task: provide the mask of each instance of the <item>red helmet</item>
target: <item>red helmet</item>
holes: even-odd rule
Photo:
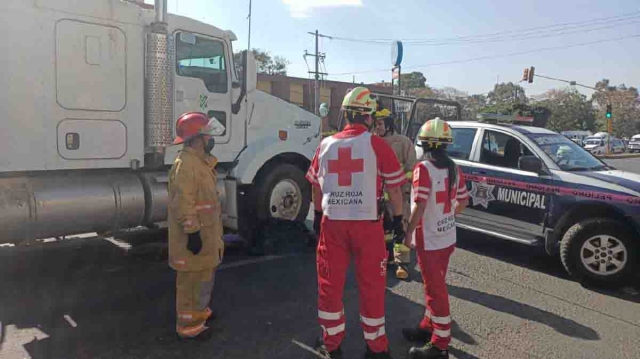
[[[198,112],[187,112],[179,117],[176,124],[176,130],[177,136],[173,143],[174,145],[186,142],[200,135],[219,135],[225,130],[220,123],[214,118],[209,119],[204,113]],[[222,130],[218,128],[222,126]]]

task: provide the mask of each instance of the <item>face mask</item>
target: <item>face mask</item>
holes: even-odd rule
[[[215,139],[212,137],[206,142],[204,150],[205,150],[205,153],[209,154],[214,147],[215,145]]]

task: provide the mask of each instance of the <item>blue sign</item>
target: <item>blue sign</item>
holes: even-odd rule
[[[400,66],[403,58],[403,45],[401,41],[395,41],[392,45],[392,65],[395,67]]]

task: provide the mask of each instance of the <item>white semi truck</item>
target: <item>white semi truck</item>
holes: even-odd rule
[[[234,34],[189,18],[167,14],[166,0],[156,0],[152,7],[139,0],[1,0],[0,5],[0,101],[0,243],[152,225],[167,220],[167,173],[181,146],[170,146],[175,134],[175,119],[186,111],[200,111],[217,119],[225,128],[212,152],[218,157],[219,189],[225,227],[233,231],[252,228],[260,221],[275,218],[303,221],[308,214],[311,188],[303,176],[320,141],[320,119],[305,110],[257,90],[256,65],[252,55],[245,55],[242,67],[243,76],[237,75],[233,57]]]

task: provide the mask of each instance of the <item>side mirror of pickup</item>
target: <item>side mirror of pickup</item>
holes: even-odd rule
[[[542,172],[543,166],[541,160],[535,156],[531,155],[525,155],[520,157],[518,163],[518,167],[520,170],[532,172],[538,174]]]

